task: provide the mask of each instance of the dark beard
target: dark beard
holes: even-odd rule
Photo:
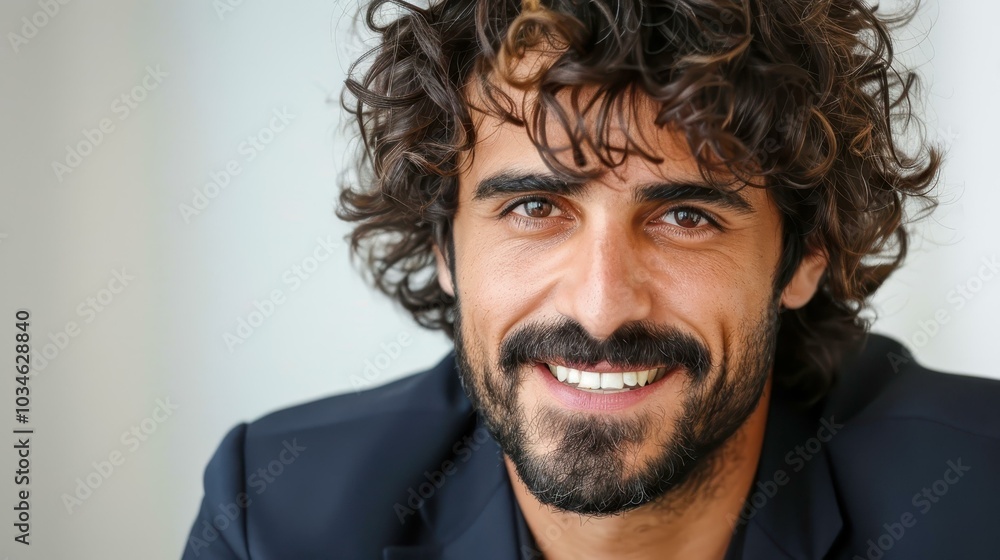
[[[594,516],[618,514],[655,501],[664,505],[672,499],[692,498],[707,490],[724,445],[754,411],[762,395],[773,362],[778,321],[778,298],[774,298],[758,322],[741,330],[741,343],[746,353],[730,363],[731,356],[725,356],[717,377],[711,379],[711,353],[699,340],[676,329],[660,327],[644,322],[626,324],[603,342],[593,340],[578,323],[568,320],[553,326],[529,324],[513,332],[501,343],[499,373],[494,370],[481,346],[475,349],[478,362],[472,362],[463,337],[460,305],[456,300],[455,335],[457,365],[465,391],[530,492],[541,502],[564,511]],[[530,422],[517,402],[522,382],[534,364],[557,356],[585,361],[637,364],[664,363],[683,367],[671,375],[687,375],[690,381],[682,406],[670,418],[662,408],[625,419],[569,412],[542,404]],[[676,427],[667,441],[657,442],[661,452],[639,464],[633,464],[635,450],[654,433],[652,428],[671,421]],[[529,450],[530,441],[553,441],[555,449],[544,457]]]

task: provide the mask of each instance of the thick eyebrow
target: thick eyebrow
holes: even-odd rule
[[[552,175],[533,173],[520,173],[502,172],[483,179],[477,184],[473,196],[473,200],[484,200],[529,192],[543,192],[555,195],[568,196],[582,193],[585,187],[584,183],[571,183]]]
[[[656,202],[699,201],[712,204],[744,214],[754,213],[752,205],[738,192],[714,188],[704,184],[681,181],[656,183],[644,185],[633,191],[633,203]],[[541,192],[554,195],[569,196],[581,194],[587,190],[588,184],[581,182],[568,182],[553,175],[536,173],[520,173],[502,172],[486,178],[477,184],[473,196],[473,200],[483,200],[531,192]]]
[[[743,214],[752,214],[754,210],[751,204],[737,191],[731,191],[712,187],[705,184],[682,182],[668,182],[646,185],[634,191],[633,202],[652,202],[699,201],[711,204]]]

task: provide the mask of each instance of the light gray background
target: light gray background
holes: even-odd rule
[[[211,0],[140,3],[104,0],[67,3],[15,51],[10,38],[42,9],[36,0],[0,3],[2,109],[0,231],[0,359],[13,365],[14,310],[31,309],[33,346],[40,350],[73,320],[80,330],[32,377],[32,546],[13,543],[13,436],[0,446],[0,559],[111,558],[173,559],[180,554],[200,499],[202,470],[224,433],[236,423],[291,404],[353,389],[368,359],[385,366],[370,386],[431,366],[450,349],[445,336],[421,330],[388,301],[365,288],[339,239],[349,230],[333,216],[335,182],[348,146],[337,132],[341,114],[335,102],[349,60],[362,48],[347,32],[355,3],[333,0],[288,2],[232,1],[233,10],[221,12]],[[923,228],[906,267],[896,274],[878,297],[876,330],[905,340],[921,362],[943,370],[996,377],[1000,277],[975,281],[983,260],[1000,256],[996,93],[1000,84],[1000,48],[993,23],[1000,17],[1000,4],[930,1],[915,26],[901,35],[900,52],[924,74],[928,134],[951,149],[941,187],[943,206]],[[230,350],[223,337],[276,288],[287,298],[243,343]],[[179,208],[234,158],[243,168],[200,214],[184,219]],[[73,171],[58,177],[52,166],[106,117],[115,126]],[[116,450],[125,458],[92,494],[69,512],[62,499]],[[319,238],[337,240],[338,248],[297,289],[283,280],[285,272],[311,255]],[[252,161],[240,150],[241,142],[269,126],[273,111],[284,109],[294,117]],[[77,311],[102,292],[121,269],[135,277],[99,312]],[[149,67],[165,73],[126,116],[115,99],[141,85]],[[12,367],[0,382],[0,430],[14,430]],[[394,359],[379,358],[382,346],[405,333],[413,342]],[[122,434],[144,423],[153,432],[137,446],[122,442]],[[969,283],[980,291],[960,307],[951,290]],[[173,413],[154,422],[158,399],[177,405]],[[948,322],[934,329],[935,314]]]

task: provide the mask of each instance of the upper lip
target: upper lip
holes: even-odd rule
[[[595,363],[573,362],[554,360],[548,360],[543,363],[554,365],[558,365],[577,370],[599,373],[614,373],[635,372],[666,367],[662,364],[658,364],[646,366],[638,365],[629,366],[613,365],[607,361],[603,361]]]

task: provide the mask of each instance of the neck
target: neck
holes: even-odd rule
[[[505,465],[518,503],[539,549],[547,560],[587,558],[612,558],[626,560],[641,560],[668,557],[718,559],[724,558],[735,526],[731,520],[736,520],[753,483],[763,442],[771,385],[769,380],[757,407],[740,429],[719,448],[714,456],[701,465],[706,471],[693,473],[688,482],[655,501],[619,515],[604,517],[594,517],[556,510],[539,502],[522,482],[509,458],[504,456]]]

